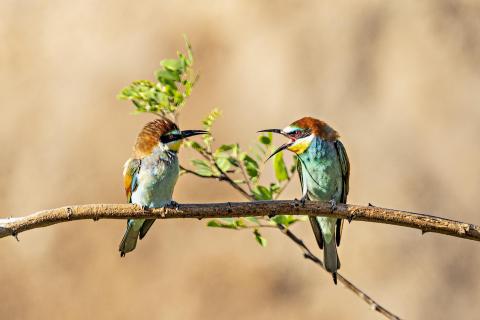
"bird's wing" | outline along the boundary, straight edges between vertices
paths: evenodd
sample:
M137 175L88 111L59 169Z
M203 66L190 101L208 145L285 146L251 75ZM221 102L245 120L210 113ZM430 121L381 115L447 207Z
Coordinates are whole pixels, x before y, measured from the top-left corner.
M124 185L128 203L131 203L131 198L132 194L136 189L138 185L138 172L140 171L141 163L140 159L129 158L126 162L124 166L124 170L123 174L124 178Z
M311 224L314 235L316 239L317 243L321 250L322 248L323 250L323 237L320 225L315 216L309 216L309 220ZM297 161L297 170L300 180L302 191L302 198L305 198L305 200L308 200L308 193L307 189L304 185L302 170L302 166L301 162L298 158Z
M342 174L343 187L342 190L341 203L346 203L349 190L350 163L345 149L340 140L335 141L335 145L340 163ZM340 243L344 219L338 219L336 225L336 237L337 247Z

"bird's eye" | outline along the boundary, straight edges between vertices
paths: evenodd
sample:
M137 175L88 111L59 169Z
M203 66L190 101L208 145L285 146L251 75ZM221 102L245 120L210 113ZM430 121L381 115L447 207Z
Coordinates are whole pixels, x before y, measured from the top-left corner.
M291 132L290 136L291 136L296 139L301 138L303 134L301 130L293 130L295 131Z

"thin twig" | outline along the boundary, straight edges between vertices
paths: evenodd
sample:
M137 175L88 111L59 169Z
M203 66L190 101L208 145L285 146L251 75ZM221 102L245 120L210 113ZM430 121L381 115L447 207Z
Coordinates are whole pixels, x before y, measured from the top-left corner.
M342 274L337 273L337 278L339 282L358 296L363 299L366 303L370 305L372 309L382 314L388 319L399 320L400 318L389 311L383 307L361 290L341 275ZM277 224L278 229L300 247L304 254L304 257L310 260L319 266L323 269L326 270L324 265L322 261L311 252L309 248L305 245L303 241L295 235L288 229L284 226L280 224Z
M201 178L203 178L216 179L220 181L225 181L238 191L246 198L249 200L254 200L254 198L249 195L245 190L236 183L225 173L221 170L218 171L220 171L220 175L218 176L214 175L210 176L205 176L201 175L194 171L186 168L180 165L180 169L185 171L187 173L192 174ZM215 164L214 164L218 170L219 169L218 165Z
M205 178L216 179L221 180L221 176L213 176L215 175L210 176L206 176L199 174L198 173L194 171L189 169L182 166L179 168L187 173L194 175L201 178Z
M289 184L292 180L292 178L293 174L291 174L289 175L287 180L279 190L277 194L272 198L275 200L277 200Z
M252 188L250 180L247 175L243 164L240 160L237 159L237 160L239 163L239 165L240 171L244 179L248 189L251 195L253 192L253 188Z

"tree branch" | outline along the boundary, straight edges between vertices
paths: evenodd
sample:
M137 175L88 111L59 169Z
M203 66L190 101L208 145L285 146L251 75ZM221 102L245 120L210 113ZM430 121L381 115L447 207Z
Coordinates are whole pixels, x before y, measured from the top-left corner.
M0 219L0 238L12 235L16 235L21 232L72 220L95 219L155 218L160 219L183 218L195 218L199 219L210 218L240 217L291 214L300 215L335 217L350 220L372 222L402 226L422 230L422 233L431 232L467 239L480 241L480 227L476 225L433 216L371 206L365 206L338 204L333 212L330 203L326 202L307 201L304 205L299 201L295 200L291 201L281 200L283 201L262 201L192 204L182 204L172 207L145 210L138 206L129 204L99 204L70 206L42 211L23 217Z

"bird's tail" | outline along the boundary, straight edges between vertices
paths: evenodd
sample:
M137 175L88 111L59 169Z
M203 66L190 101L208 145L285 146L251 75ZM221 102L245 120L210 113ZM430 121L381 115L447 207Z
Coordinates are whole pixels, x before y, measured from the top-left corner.
M137 241L139 237L140 230L136 225L135 221L133 219L129 219L127 223L127 227L124 235L119 246L120 255L123 257L127 253L134 250L136 246Z
M330 237L330 241L328 243L320 226L320 224L317 218L311 216L309 218L318 246L323 249L324 255L324 262L325 268L328 272L332 273L334 283L337 283L336 271L340 268L340 261L338 257L337 250L337 246L335 233L337 228L333 226L332 230L333 236Z
M332 239L328 244L325 240L324 243L324 263L325 267L328 272L332 273L334 283L336 284L337 282L336 272L340 267L340 261L337 252L337 247L336 243L334 239Z

